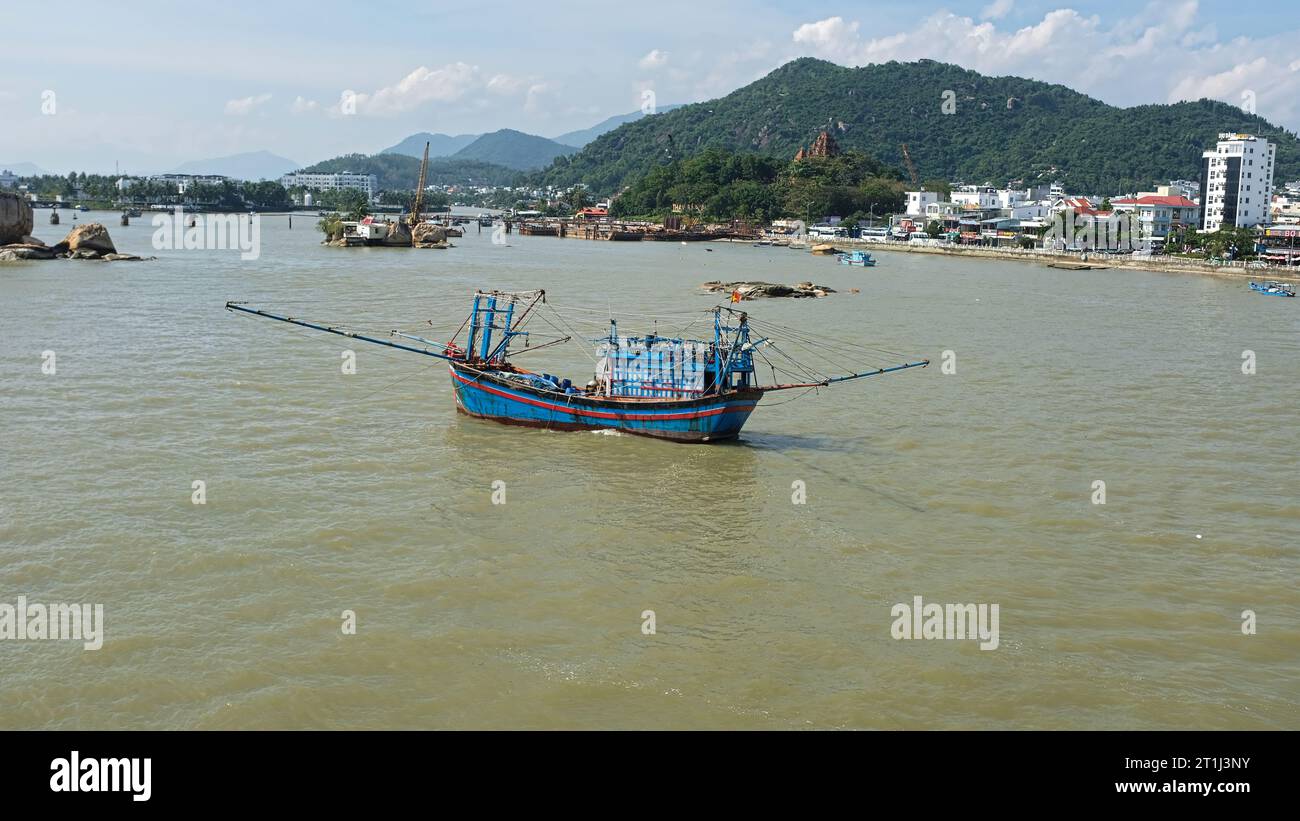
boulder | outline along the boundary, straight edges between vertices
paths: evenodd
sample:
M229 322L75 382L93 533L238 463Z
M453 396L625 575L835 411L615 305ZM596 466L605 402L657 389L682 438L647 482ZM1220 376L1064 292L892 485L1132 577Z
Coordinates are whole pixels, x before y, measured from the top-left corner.
M418 247L446 247L448 232L443 226L430 223L420 223L412 230L412 244Z
M22 242L31 235L34 223L33 212L29 201L15 193L0 192L0 244L6 244Z
M73 253L83 250L96 252L96 255L108 253L116 253L116 249L105 227L100 223L88 223L77 226L62 240Z
M103 260L114 261L142 261L146 258L131 254L111 253L103 256Z
M1 258L6 261L27 260L38 260L53 259L54 253L44 246L25 245L11 245L0 247L0 254L5 255Z
M41 240L32 236L25 236L20 240L20 244L29 245L45 246L45 243Z
M79 248L68 253L68 258L73 259L102 259L104 255L101 252L87 248Z
M412 236L410 227L403 220L399 220L393 223L388 234L382 242L382 245L389 246L410 247L412 244Z

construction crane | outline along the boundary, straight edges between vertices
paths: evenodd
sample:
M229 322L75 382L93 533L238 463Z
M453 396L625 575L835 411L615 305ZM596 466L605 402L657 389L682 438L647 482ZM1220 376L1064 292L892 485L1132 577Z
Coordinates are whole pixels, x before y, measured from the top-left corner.
M408 218L408 224L412 229L420 223L426 179L430 143L426 142L416 191Z
M904 160L912 182L915 185L919 185L919 178L915 167L910 157L907 144L903 143L901 147Z

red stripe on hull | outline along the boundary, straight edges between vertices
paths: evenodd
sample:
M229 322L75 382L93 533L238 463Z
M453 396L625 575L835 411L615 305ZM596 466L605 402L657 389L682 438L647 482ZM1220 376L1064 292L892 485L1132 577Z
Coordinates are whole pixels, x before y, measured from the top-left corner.
M517 395L496 389L477 380L469 380L452 370L452 376L463 384L513 401L520 402L553 411L587 417L617 421L662 421L692 419L729 413L750 413L756 405L758 401L741 405L720 407L704 410L673 413L643 414L589 410L585 408L548 402Z

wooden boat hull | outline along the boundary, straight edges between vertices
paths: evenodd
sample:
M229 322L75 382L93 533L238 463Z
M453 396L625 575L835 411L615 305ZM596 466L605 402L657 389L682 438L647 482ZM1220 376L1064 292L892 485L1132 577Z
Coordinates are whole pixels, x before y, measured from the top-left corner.
M1253 281L1248 284L1252 290L1265 295L1292 298L1296 296L1295 292L1279 288L1280 289L1272 290L1266 285L1261 285Z
M614 399L540 390L453 362L450 371L458 410L473 417L509 424L557 430L611 430L687 443L708 443L735 439L763 394L763 390L750 390L694 399Z

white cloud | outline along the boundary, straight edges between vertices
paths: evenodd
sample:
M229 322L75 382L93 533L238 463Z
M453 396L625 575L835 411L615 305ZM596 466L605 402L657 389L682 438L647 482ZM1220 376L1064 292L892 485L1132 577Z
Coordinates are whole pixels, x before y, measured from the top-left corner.
M487 81L486 90L493 93L509 95L518 93L526 88L530 82L527 78L505 74L497 74Z
M345 92L339 103L330 109L331 117L346 113L377 116L393 116L416 110L430 103L443 105L456 103L476 109L485 109L488 96L518 99L526 111L541 105L538 98L554 89L541 78L499 73L489 75L477 66L457 61L437 68L419 66L396 83L370 92ZM352 109L345 113L344 106Z
M803 24L793 32L793 42L809 49L818 56L835 61L857 64L857 53L861 48L858 34L859 26L857 22L848 23L841 17L835 16L816 22Z
M235 116L246 116L265 103L269 101L273 96L269 93L262 94L228 101L224 107L225 114Z
M557 108L555 96L556 88L549 83L541 82L532 84L528 89L524 105L524 111L531 114L548 114Z
M359 93L355 95L357 113L384 115L401 113L431 102L447 103L457 101L475 89L482 89L483 83L478 67L461 62L456 62L434 69L423 66L418 67L393 85L381 88L369 94Z
M986 20L991 19L1000 19L1008 14L1012 9L1014 5L1014 0L994 0L981 10L981 18Z
M669 59L669 53L659 49L653 49L640 59L638 64L641 69L646 70L651 70L660 68L666 65Z
M309 100L299 95L296 98L290 108L291 113L296 114L302 114L316 112L320 108L319 103L314 100Z

